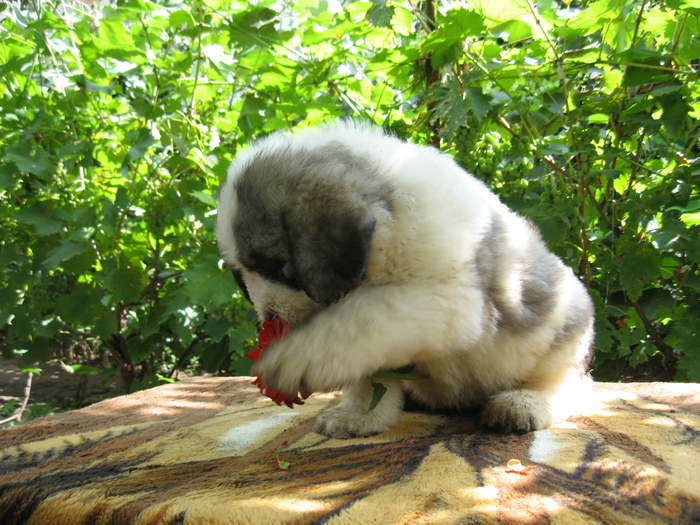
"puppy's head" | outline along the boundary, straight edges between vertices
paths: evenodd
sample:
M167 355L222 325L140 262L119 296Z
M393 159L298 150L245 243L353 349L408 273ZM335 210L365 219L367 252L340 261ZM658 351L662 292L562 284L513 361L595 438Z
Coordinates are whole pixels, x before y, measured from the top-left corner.
M320 135L300 141L293 136L275 135L252 147L233 163L219 197L217 224L217 237L223 257L233 270L239 284L253 304L260 318L280 317L285 323L296 324L302 322L317 310L338 301L361 284L367 263L376 221L372 207L383 205L385 191L373 165L337 142L324 142Z

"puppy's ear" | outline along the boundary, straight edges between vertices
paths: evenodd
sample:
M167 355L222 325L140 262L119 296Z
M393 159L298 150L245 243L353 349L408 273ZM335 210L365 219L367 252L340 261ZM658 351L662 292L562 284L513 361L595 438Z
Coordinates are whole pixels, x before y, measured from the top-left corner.
M292 266L299 284L306 294L316 302L327 304L336 302L361 283L369 254L376 220L368 206L359 198L345 200L334 199L330 202L300 200L283 217L283 226L289 239Z

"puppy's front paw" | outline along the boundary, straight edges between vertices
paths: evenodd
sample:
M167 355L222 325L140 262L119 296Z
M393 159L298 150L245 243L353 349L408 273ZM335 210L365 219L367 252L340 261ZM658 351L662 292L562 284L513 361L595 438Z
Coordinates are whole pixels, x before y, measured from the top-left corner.
M395 421L389 420L380 413L370 412L358 410L350 410L339 406L325 411L318 416L314 431L329 437L343 439L370 436L389 430L395 423Z
M482 414L482 423L491 428L507 432L525 433L545 428L552 424L552 414L550 406L546 398L539 392L532 390L513 390L500 393L491 398L486 405Z
M314 391L306 388L306 385L301 385L304 379L305 365L302 359L293 359L293 354L289 349L289 345L284 342L277 342L269 348L265 350L261 355L253 368L253 373L258 375L266 386L283 393L289 396L294 395L301 391L310 392Z
M304 327L293 330L282 338L275 341L261 353L255 366L253 372L262 376L263 383L290 396L297 393L330 392L354 383L369 372L365 370L364 363L354 359L352 353L338 351L338 345L325 340L326 334L312 328Z
M372 390L369 379L366 380L346 390L339 406L325 411L318 416L314 431L329 437L344 439L348 438L369 436L384 432L392 428L400 418L403 407L403 388L400 381L392 380L381 381L387 389L382 398L373 410L369 410L372 399Z

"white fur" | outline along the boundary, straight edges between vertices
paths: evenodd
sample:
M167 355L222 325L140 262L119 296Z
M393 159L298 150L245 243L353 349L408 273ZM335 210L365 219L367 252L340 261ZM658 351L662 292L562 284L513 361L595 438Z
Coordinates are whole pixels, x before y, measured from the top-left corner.
M293 326L289 334L266 350L257 368L270 386L289 393L345 389L345 401L319 418L318 431L337 437L368 435L390 429L401 415L402 391L394 383L375 411L367 412L370 373L415 364L417 373L429 375L429 379L402 382L414 399L431 409L482 409L485 424L507 430L526 431L543 428L570 414L566 409L568 389L580 396L580 387L586 383L578 371L589 349L593 325L587 316L579 337L554 346L572 308L588 300L579 281L557 260L551 268L563 276L556 290L556 304L532 327L525 330L505 330L495 325L489 311L489 294L480 267L492 264L476 259L494 216L502 220L509 232L495 250L493 286L497 286L509 308L522 308L522 270L508 266L508 258L534 242L531 227L523 219L508 211L481 182L473 178L436 150L403 143L371 127L345 122L292 135L276 134L262 140L243 152L233 163L220 194L217 234L224 260L242 273L250 297L261 318L272 313ZM304 293L270 281L240 264L233 233L236 204L235 181L260 152L285 148L290 151L319 150L337 141L357 155L372 161L380 175L392 183L391 208L373 206L376 226L362 283L336 303L326 307L314 302Z

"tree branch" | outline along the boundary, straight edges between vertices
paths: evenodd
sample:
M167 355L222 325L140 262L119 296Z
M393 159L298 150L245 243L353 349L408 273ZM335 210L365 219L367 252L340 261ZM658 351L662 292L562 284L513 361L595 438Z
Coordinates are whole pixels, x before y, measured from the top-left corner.
M664 369L659 379L662 381L670 381L675 377L677 369L676 370L677 357L672 347L664 342L661 336L654 325L647 316L638 301L631 302L644 325L647 332L651 337L655 345L662 354L664 358Z
M432 61L432 54L429 54L425 60L426 92L429 92L431 87L439 80L440 76L439 72L433 68ZM433 0L427 0L426 5L426 13L427 25L430 31L435 31L435 12ZM436 148L440 148L440 139L439 135L440 125L439 119L436 119L433 123L428 125L432 132L431 145ZM428 118L433 114L437 104L437 100L429 100L427 104Z
M26 408L28 401L30 396L33 376L33 372L28 372L27 377L25 384L24 391L24 397L22 402L19 408L10 417L0 421L0 425L7 423L14 420L20 423L22 414Z
M167 375L168 378L172 378L176 371L178 371L186 362L196 347L197 343L201 342L205 338L204 334L198 334L192 342L188 346L184 351L178 360Z

